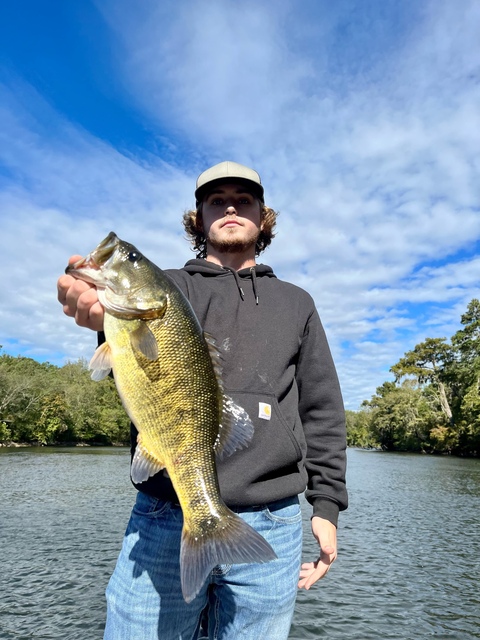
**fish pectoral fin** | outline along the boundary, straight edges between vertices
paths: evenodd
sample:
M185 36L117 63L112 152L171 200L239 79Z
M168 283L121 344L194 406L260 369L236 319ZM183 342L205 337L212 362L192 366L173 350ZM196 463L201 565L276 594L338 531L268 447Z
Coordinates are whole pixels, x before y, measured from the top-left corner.
M133 458L131 468L131 475L132 481L136 484L141 483L165 468L165 464L152 455L140 442L137 442L137 446Z
M110 346L105 342L97 348L89 364L89 370L92 370L91 378L96 381L100 381L108 376L112 368L112 358Z
M145 322L141 322L137 328L130 333L130 340L133 349L142 353L147 358L152 361L158 359L158 347L156 339L153 333L149 327Z
M254 431L253 425L246 411L238 405L228 396L224 395L222 417L217 440L214 446L215 453L220 460L231 455L236 451L247 447L252 439Z
M253 436L254 427L246 411L234 402L230 397L223 394L222 369L222 356L216 345L215 341L211 335L204 333L204 337L207 343L215 374L219 388L222 393L222 414L219 429L218 436L214 446L215 453L220 460L231 455L236 451L247 447Z

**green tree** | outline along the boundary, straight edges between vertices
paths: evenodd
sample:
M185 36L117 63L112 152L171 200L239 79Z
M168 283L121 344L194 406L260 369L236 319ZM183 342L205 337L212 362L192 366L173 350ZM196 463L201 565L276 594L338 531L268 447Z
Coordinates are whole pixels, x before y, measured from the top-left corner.
M64 395L59 393L49 395L47 394L43 396L40 402L40 409L36 420L31 429L31 436L33 440L44 445L56 443L60 440L62 432L66 431L67 427L66 422L67 408Z
M0 441L12 441L51 444L60 442L115 443L126 443L129 439L129 421L119 399L113 380L109 378L101 382L92 381L85 361L71 362L60 368L48 363L41 363L29 358L12 356L2 353L0 357Z
M129 421L117 393L114 381L110 378L97 382L92 381L85 360L80 360L74 363L68 363L60 370L61 386L65 395L68 412L66 419L67 429L63 436L68 440L107 444L116 443L126 443L129 439Z
M463 398L462 405L462 414L458 438L458 447L459 453L469 455L480 456L480 374L476 383L469 387Z
M480 455L480 402L479 398L480 380L480 303L478 299L473 299L468 305L466 313L461 316L461 323L463 327L452 336L452 345L455 350L456 360L449 369L450 384L454 392L454 410L457 427L457 440L453 449L457 453L469 455Z
M480 357L480 301L474 298L469 304L467 308L467 312L461 316L461 324L465 326L452 337L452 344L461 356L461 360L465 363L475 364L476 360Z
M380 445L375 439L372 432L370 424L371 417L369 407L363 406L359 412L347 410L346 413L347 437L347 445L351 447L372 448L376 448Z
M43 397L49 393L49 389L53 388L53 377L56 368L48 363L39 363L31 358L21 357L15 358L3 353L0 357L0 420L9 425L10 435L13 440L29 442L35 440L33 433L33 428L38 422L42 407Z
M395 382L386 382L377 389L371 400L363 403L365 414L364 423L368 436L360 428L357 415L350 418L349 436L351 442L367 441L369 436L384 448L391 450L417 450L473 456L480 456L480 301L473 298L461 318L462 329L456 332L449 344L446 338L428 338L403 356L391 369L395 376Z
M429 433L438 417L426 398L421 387L411 380L406 380L399 386L392 382L387 382L378 388L369 405L371 409L370 428L375 439L384 450L422 451L430 449Z
M425 341L415 346L413 350L406 353L404 357L400 359L398 363L392 366L390 370L394 374L397 382L406 376L413 376L420 385L430 383L436 391L441 409L449 421L453 423L453 415L449 399L451 392L446 386L446 369L454 360L454 352L451 346L446 342L446 338L427 338Z

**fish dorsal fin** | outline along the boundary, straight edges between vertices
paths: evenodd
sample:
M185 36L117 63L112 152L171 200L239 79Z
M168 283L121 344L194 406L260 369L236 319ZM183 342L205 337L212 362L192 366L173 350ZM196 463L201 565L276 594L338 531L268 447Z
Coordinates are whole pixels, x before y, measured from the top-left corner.
M137 444L131 467L131 475L132 481L136 484L141 483L165 468L164 462L153 456L143 444L139 433L137 440Z
M246 411L238 405L228 396L224 395L222 417L218 435L214 448L215 452L220 460L231 455L236 451L240 449L246 448L249 444L253 435L254 429L253 425Z
M130 332L130 340L133 349L142 353L147 358L150 360L156 360L158 357L158 345L155 336L146 322L141 322L134 330Z
M204 337L207 344L210 356L213 366L215 375L221 392L223 393L223 386L221 374L222 374L222 357L220 352L213 337L209 334L205 332Z
M112 368L112 356L110 347L107 342L105 342L97 348L89 364L89 369L92 371L91 378L96 381L100 381L108 376Z

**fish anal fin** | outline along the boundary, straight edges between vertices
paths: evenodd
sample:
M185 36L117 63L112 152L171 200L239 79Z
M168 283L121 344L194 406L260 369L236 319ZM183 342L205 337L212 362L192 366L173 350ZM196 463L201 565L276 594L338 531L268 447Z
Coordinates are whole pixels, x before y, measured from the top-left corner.
M137 444L133 458L131 468L131 475L132 481L136 484L142 483L166 467L164 462L149 452L147 447L142 442L140 437L137 438Z
M223 398L222 417L218 435L214 447L215 452L220 460L231 455L236 451L247 447L252 439L254 431L253 425L246 411L238 405L228 396L224 395Z
M112 358L111 349L107 342L103 342L96 350L89 364L89 369L92 371L91 378L96 381L100 381L108 376L112 368Z
M273 560L277 557L271 546L262 536L239 517L228 509L227 514L222 520L221 525L206 535L195 536L193 532L183 529L180 557L180 571L183 597L187 603L191 602L199 592L212 569L217 565L222 564L262 563Z
M155 336L146 322L141 322L134 330L130 332L130 340L133 349L142 353L147 358L152 361L158 359L158 345Z

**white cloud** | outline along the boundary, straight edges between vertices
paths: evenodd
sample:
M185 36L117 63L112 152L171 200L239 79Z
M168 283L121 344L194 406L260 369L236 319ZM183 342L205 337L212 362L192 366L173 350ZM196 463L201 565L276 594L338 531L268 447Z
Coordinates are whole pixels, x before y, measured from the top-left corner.
M238 153L242 146L239 141L259 136L263 139L265 126L276 132L279 115L286 112L300 95L300 83L312 74L310 60L293 55L280 27L289 14L288 3L280 1L274 5L247 0L241 3L201 0L186 3L159 3L148 1L131 11L123 2L119 12L118 3L100 2L99 6L107 20L116 31L123 48L119 58L123 63L130 94L153 118L169 122L175 129L219 152L219 144L226 143L231 147L222 152Z
M184 240L179 222L182 210L192 203L191 187L192 177L160 161L139 163L70 124L57 114L31 88L21 85L15 96L3 86L3 121L8 124L3 130L0 159L11 173L0 192L1 246L6 276L0 292L0 344L14 354L18 351L34 357L46 357L60 363L65 356L71 359L89 354L95 341L93 334L78 329L70 319L64 318L56 298L56 280L63 272L70 254L89 252L113 229L119 236L139 245L144 253L166 268L176 266L192 257ZM25 105L56 124L56 135L46 135L42 122L27 113Z

